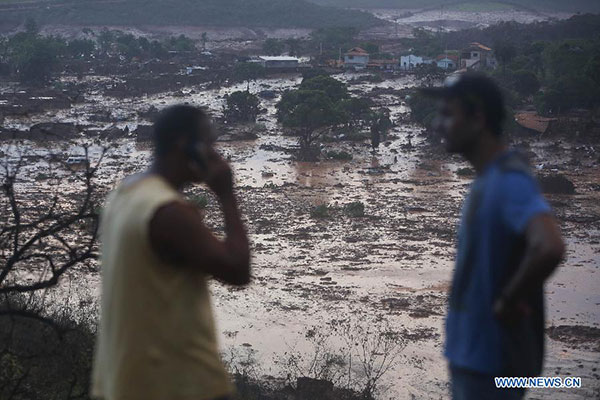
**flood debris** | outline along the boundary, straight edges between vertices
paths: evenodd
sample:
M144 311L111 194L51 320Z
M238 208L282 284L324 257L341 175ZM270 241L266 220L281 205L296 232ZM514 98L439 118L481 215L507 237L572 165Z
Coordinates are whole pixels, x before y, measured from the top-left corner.
M557 174L553 175L543 175L538 177L539 184L541 189L543 193L552 194L568 194L570 195L575 193L575 187L572 181L571 181L562 174Z

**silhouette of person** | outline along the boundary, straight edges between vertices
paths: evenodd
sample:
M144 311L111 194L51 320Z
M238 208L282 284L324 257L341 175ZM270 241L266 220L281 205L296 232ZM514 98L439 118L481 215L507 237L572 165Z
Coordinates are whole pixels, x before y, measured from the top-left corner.
M109 196L101 218L102 264L101 315L92 376L92 395L107 400L122 399L166 400L185 399L196 400L229 398L232 387L219 355L207 281L211 276L234 285L246 285L250 278L250 257L248 240L237 206L230 166L214 150L209 117L199 108L187 105L177 105L163 110L154 125L154 161L147 171L124 180ZM180 190L191 183L205 183L216 195L224 212L226 239L218 239L206 226L197 207L185 199Z
M502 124L505 112L501 92L492 79L480 74L452 75L441 88L424 89L425 93L440 98L440 106L436 126L443 139L448 152L462 154L474 168L477 175L463 206L458 236L458 248L447 316L445 354L449 361L452 398L456 400L485 399L522 399L525 389L497 389L493 377L506 376L528 377L539 375L542 369L544 346L544 310L543 285L561 261L565 251L559 228L549 206L541 195L535 180L527 164L519 153L507 148L502 138Z

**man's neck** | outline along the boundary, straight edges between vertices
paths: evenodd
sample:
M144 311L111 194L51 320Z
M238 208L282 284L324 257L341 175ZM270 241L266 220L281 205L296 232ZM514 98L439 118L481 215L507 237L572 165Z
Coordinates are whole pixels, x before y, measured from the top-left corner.
M501 140L490 134L484 134L481 141L470 151L464 154L466 159L469 161L476 171L477 175L481 174L487 165L495 159L508 148L506 146Z
M162 160L156 159L151 165L148 170L148 173L155 174L160 176L164 179L173 187L177 190L181 190L185 184L185 181L182 180L179 173L167 163Z

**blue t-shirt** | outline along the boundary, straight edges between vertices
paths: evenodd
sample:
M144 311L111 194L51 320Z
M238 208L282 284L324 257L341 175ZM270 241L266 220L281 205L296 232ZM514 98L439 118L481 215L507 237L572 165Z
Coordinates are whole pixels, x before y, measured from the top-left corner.
M490 163L479 177L472 183L469 194L463 206L458 236L458 249L450 299L450 305L446 323L446 339L445 354L452 365L487 374L496 374L507 370L507 354L516 352L511 347L511 334L493 315L493 304L515 271L518 263L518 248L522 246L525 230L530 220L538 214L550 212L550 208L542 196L534 179L526 168L511 168L517 155L514 151L507 151ZM537 332L543 328L543 293L541 289L533 295L533 301L540 309L542 323L536 322L533 335L542 348L534 357L540 366L543 351L543 331ZM517 331L516 336L524 336Z

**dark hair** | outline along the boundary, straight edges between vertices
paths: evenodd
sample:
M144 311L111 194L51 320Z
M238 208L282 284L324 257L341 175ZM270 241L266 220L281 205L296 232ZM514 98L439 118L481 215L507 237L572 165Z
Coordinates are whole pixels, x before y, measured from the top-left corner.
M153 135L154 151L156 156L163 156L169 153L172 149L175 142L182 137L186 138L190 143L198 139L199 135L204 135L208 136L210 134L207 123L209 120L208 114L202 108L185 104L181 104L168 107L161 111L155 121L153 127Z
M503 96L499 86L490 78L480 73L465 73L458 81L455 85L454 90L450 92L450 97L458 99L462 104L467 115L473 115L479 111L484 114L487 126L491 132L498 136L502 135L502 126L506 115Z

